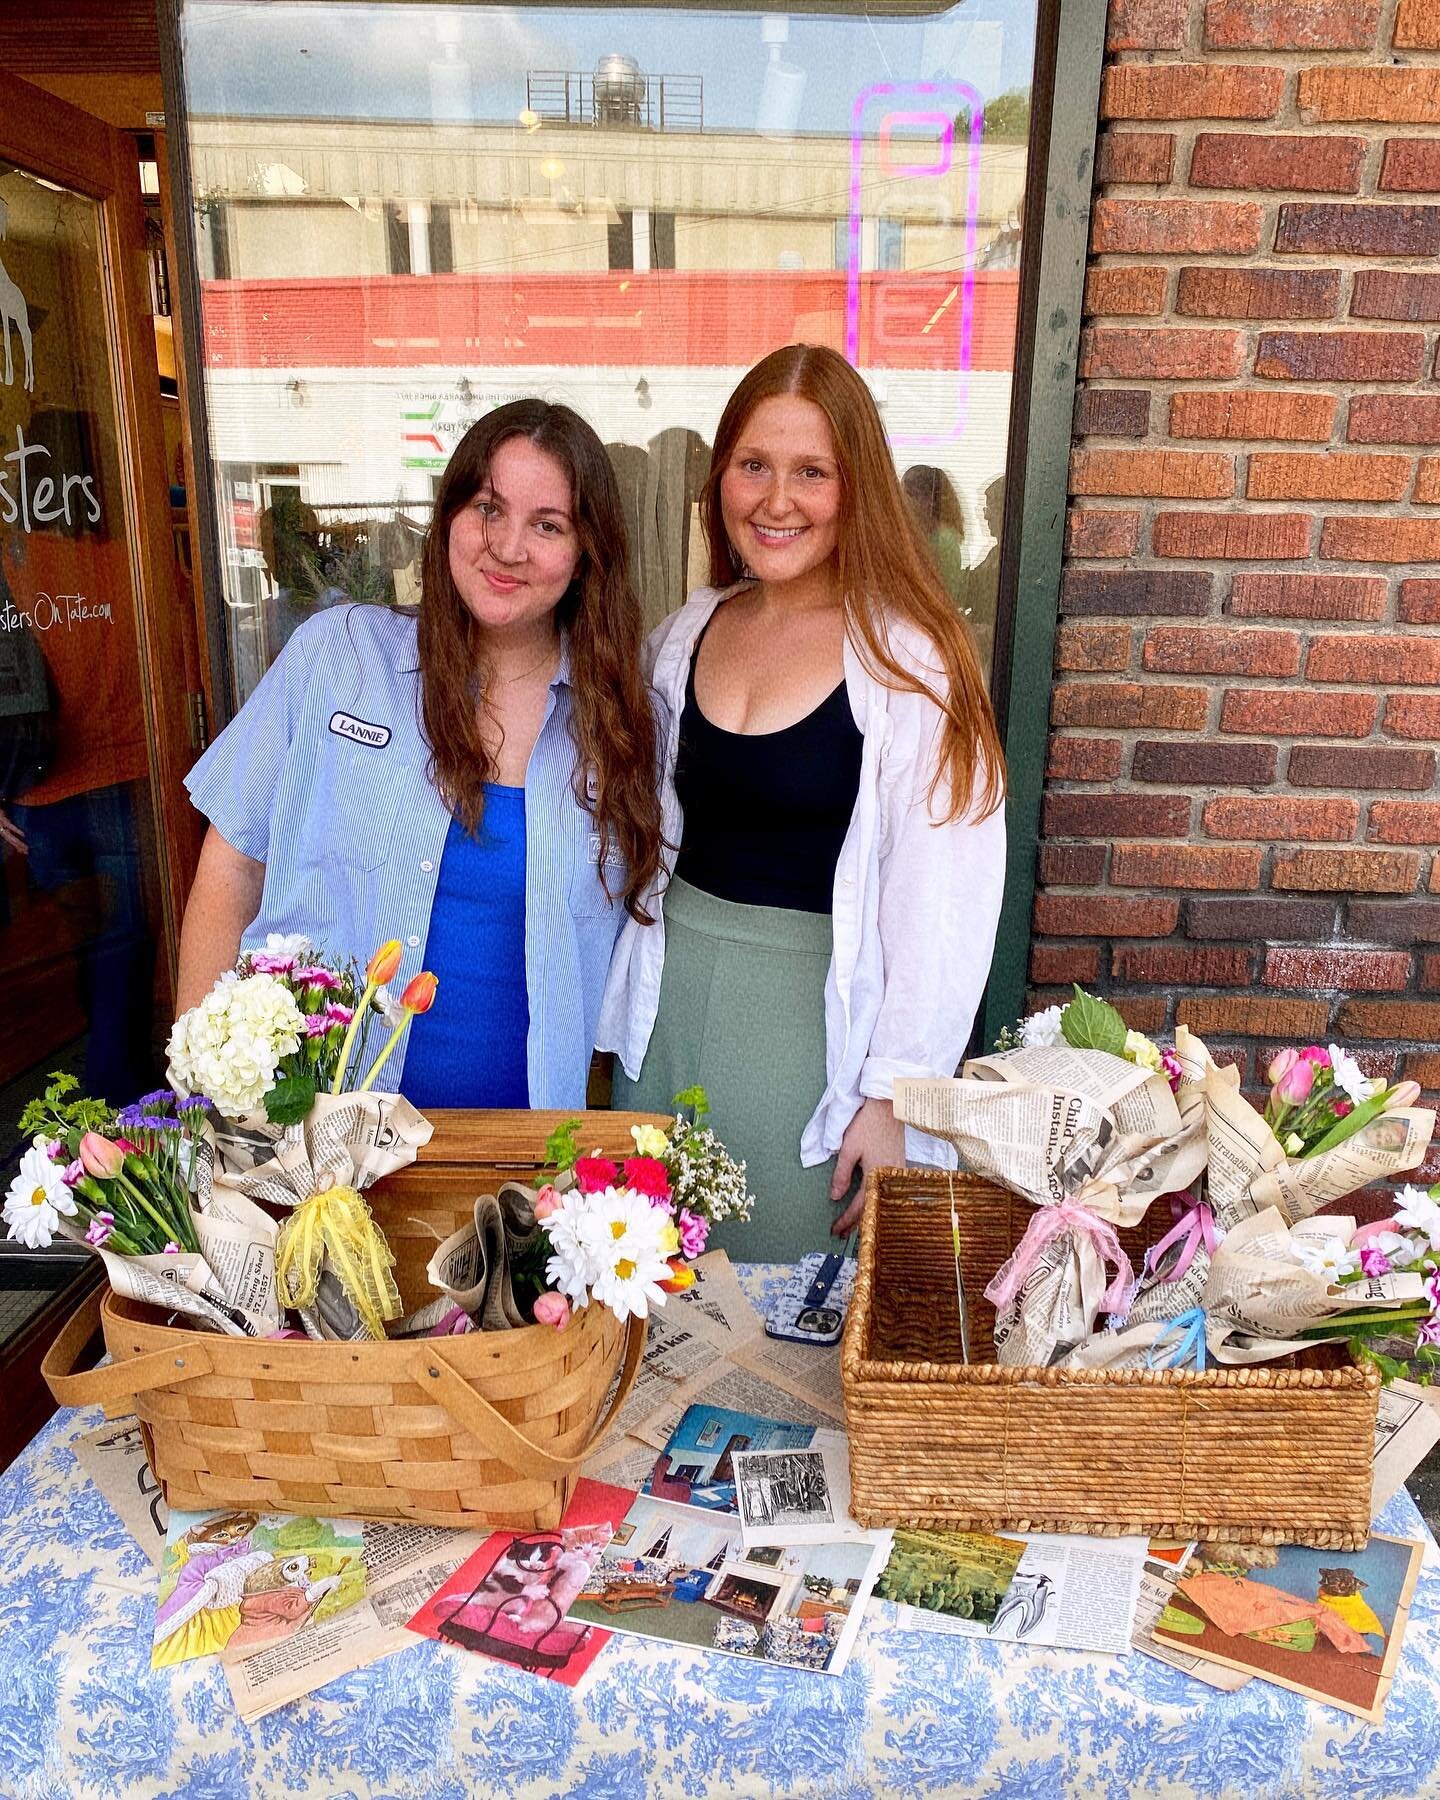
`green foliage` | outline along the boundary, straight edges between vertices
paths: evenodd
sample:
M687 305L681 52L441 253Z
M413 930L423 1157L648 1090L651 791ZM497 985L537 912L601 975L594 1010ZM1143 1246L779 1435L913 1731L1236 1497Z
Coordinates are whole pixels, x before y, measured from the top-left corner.
M19 1123L20 1133L28 1138L40 1134L53 1138L68 1138L72 1131L79 1136L90 1130L109 1136L114 1128L114 1111L105 1100L83 1097L67 1099L79 1086L78 1077L65 1071L54 1071L42 1097L30 1100L22 1113Z
M673 1104L679 1112L692 1111L694 1124L698 1125L711 1111L706 1091L702 1085L695 1084L682 1090L673 1097Z
M1384 1384L1388 1385L1393 1380L1404 1378L1408 1374L1405 1365L1397 1360L1371 1347L1362 1337L1353 1336L1348 1340L1350 1349L1361 1363L1371 1364L1379 1370Z
M265 1108L268 1119L275 1124L286 1126L300 1122L308 1115L316 1099L317 1085L314 1073L305 1069L281 1074L265 1098Z
M560 1175L571 1170L581 1154L578 1135L580 1127L579 1119L571 1119L557 1126L547 1139L545 1149L546 1160Z
M1125 1023L1118 1011L1106 1002L1087 993L1076 984L1074 988L1074 998L1061 1013L1061 1032L1066 1042L1074 1048L1103 1050L1117 1056L1123 1055L1127 1031Z
M1331 1150L1354 1135L1384 1110L1389 1093L1383 1091L1358 1104L1345 1118L1339 1120L1303 1153L1306 1158Z

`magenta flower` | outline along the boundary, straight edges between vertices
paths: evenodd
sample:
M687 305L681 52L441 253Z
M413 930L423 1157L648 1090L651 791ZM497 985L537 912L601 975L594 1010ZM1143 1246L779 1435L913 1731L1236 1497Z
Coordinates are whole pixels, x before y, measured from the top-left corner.
M541 1294L534 1303L533 1315L536 1323L553 1326L557 1330L564 1329L571 1316L570 1306L565 1297L559 1293L548 1291Z
M181 1248L178 1243L171 1241L164 1246L163 1254L168 1255L179 1255L181 1252Z
M1362 1272L1368 1277L1381 1277L1391 1272L1392 1265L1388 1256L1376 1246L1368 1244L1360 1249L1360 1264Z
M317 1013L304 1016L304 1033L307 1038L324 1037L331 1028L333 1022L329 1019L325 1013Z
M104 1211L94 1214L85 1233L86 1241L98 1248L103 1245L113 1231L113 1214Z
M574 1166L574 1175L581 1192L587 1194L601 1192L618 1183L620 1170L615 1162L599 1156L579 1157Z
M295 969L296 959L292 956L261 951L253 954L250 959L252 971L256 973L266 973L274 975L288 975Z
M1353 1103L1348 1099L1343 1098L1333 1101L1332 1108L1336 1119L1342 1119L1346 1117L1354 1110Z
M709 1220L682 1207L677 1222L681 1250L686 1259L692 1259L704 1252L708 1240Z
M1299 1053L1302 1058L1312 1064L1316 1069L1329 1068L1333 1065L1328 1049L1317 1045L1312 1045L1304 1048Z
M49 1160L55 1163L63 1163L66 1159L67 1154L66 1147L63 1141L58 1139L50 1144L47 1153Z
M294 969L291 980L296 987L312 987L331 992L340 986L339 979L327 969L317 965Z
M1420 1325L1417 1334L1417 1343L1423 1345L1431 1345L1440 1344L1440 1315L1433 1314Z
M340 1002L328 1002L325 1008L325 1017L331 1025L347 1026L352 1022L354 1015L354 1009Z
M1170 1048L1163 1048L1160 1053L1161 1059L1161 1069L1167 1079L1173 1093L1178 1092L1183 1080L1183 1068L1176 1052Z
M85 1175L84 1164L76 1157L62 1172L62 1180L67 1187L73 1188Z

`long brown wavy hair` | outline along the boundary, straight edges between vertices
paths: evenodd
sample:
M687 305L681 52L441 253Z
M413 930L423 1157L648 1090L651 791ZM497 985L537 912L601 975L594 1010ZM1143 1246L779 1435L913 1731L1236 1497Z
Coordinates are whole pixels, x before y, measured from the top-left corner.
M595 816L601 841L600 876L613 849L627 868L623 898L628 912L643 924L652 921L640 902L661 866L661 817L656 785L656 729L649 695L641 674L641 611L630 579L628 538L618 486L604 446L589 425L568 407L530 398L500 406L472 426L456 447L442 479L422 554L422 601L418 618L421 724L430 749L429 776L466 831L475 834L483 812L485 784L495 770L478 728L477 708L484 706L490 663L484 629L463 603L450 573L450 524L486 482L494 452L506 441L520 436L556 460L569 476L580 555L574 577L556 609L556 621L568 634L572 702L571 731L576 751L575 798ZM586 794L593 773L593 798Z
M797 344L774 351L748 371L728 401L716 431L710 471L699 505L708 544L712 585L726 588L747 573L726 536L721 505L721 481L748 420L761 401L790 394L812 402L824 412L831 427L841 479L838 579L848 638L876 678L889 687L926 694L945 715L937 764L929 795L932 812L942 786L947 792L941 820L953 820L971 811L984 818L1002 804L1005 787L1004 756L984 677L967 624L955 608L897 477L877 407L863 379L842 356L829 348ZM889 642L889 620L905 619L928 637L939 659L939 684L933 686L899 661Z

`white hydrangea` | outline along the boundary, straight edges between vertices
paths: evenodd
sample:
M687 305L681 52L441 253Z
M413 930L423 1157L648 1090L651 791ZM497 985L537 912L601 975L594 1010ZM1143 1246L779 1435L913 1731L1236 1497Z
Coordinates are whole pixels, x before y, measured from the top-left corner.
M1026 1017L1020 1024L1021 1044L1026 1048L1046 1048L1060 1043L1062 1007L1055 1005Z
M219 984L197 1005L175 1022L168 1044L168 1077L178 1092L206 1095L224 1116L235 1117L257 1110L274 1084L278 1063L299 1048L304 1020L293 994L277 976L263 973Z

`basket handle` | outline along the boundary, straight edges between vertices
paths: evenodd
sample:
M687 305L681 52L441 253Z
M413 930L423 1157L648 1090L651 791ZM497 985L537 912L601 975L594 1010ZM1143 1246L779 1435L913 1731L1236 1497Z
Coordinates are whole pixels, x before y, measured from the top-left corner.
M101 1307L106 1289L103 1284L88 1294L66 1323L43 1359L40 1371L56 1401L61 1406L108 1405L162 1387L172 1387L212 1372L212 1359L203 1344L186 1342L180 1354L162 1349L101 1367L79 1370L75 1367L88 1341L100 1325Z
M625 1354L619 1383L609 1407L586 1444L569 1457L558 1457L531 1441L484 1398L456 1370L439 1349L416 1347L414 1362L417 1385L434 1392L451 1416L500 1460L523 1475L557 1480L572 1475L600 1442L629 1395L639 1370L645 1338L644 1319L628 1319Z

